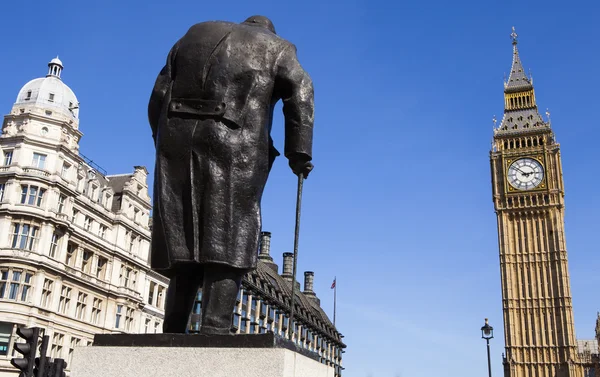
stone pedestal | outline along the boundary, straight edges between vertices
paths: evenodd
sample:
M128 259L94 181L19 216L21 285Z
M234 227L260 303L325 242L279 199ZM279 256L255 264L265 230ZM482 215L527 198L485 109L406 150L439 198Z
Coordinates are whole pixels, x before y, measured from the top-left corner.
M76 348L72 360L71 377L178 377L183 376L206 377L334 377L334 369L319 362L316 354L297 347L291 342L277 338L272 334L216 336L166 334L141 334L137 335L97 335L92 346Z

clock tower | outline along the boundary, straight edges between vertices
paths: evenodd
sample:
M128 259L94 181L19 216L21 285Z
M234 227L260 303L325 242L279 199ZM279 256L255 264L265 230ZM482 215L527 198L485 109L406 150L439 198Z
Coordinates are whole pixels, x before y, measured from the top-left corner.
M545 121L538 112L532 79L525 74L517 47L517 36L513 27L512 39L513 57L510 75L504 86L504 115L499 127L495 125L492 148L490 155L491 165L493 200L497 218L505 344L504 377L583 377L583 370L578 361L564 230L564 194L560 150L551 127L549 118Z

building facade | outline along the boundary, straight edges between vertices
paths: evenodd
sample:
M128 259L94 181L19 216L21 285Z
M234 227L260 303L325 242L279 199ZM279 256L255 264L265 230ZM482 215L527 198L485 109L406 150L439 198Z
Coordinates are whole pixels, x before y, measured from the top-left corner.
M493 146L490 154L491 164L493 200L497 216L505 340L506 344L504 361L505 377L583 377L583 372L575 334L564 228L564 189L561 162L560 147L555 138L549 119L545 121L538 112L532 79L525 74L517 46L517 36L513 29L513 58L510 76L504 86L504 115L499 127L494 127Z
M79 142L83 134L79 128L79 103L74 93L61 79L63 63L56 57L48 65L47 76L29 81L19 92L11 111L4 118L0 140L0 376L15 376L17 371L10 365L10 359L16 355L13 349L17 327L28 326L41 327L50 338L49 355L54 358L64 358L69 365L74 346L91 344L95 333L161 332L165 292L168 282L164 277L150 271L148 262L150 237L149 220L151 206L147 183L147 170L137 165L130 174L109 175L79 152Z
M271 332L283 338L290 339L300 347L319 354L321 363L334 367L336 377L342 375L342 355L346 346L343 342L343 335L339 333L320 306L320 301L313 289L314 275L312 271L304 271L304 289L296 282L296 295L293 330L291 337L289 333L293 274L293 253L284 253L282 274L278 274L278 266L274 262L270 254L271 232L261 232L259 259L257 269L247 274L243 280L234 311L232 323L232 331L238 334L255 334ZM193 333L198 331L200 327L201 305L202 293L200 289L190 319L189 332Z

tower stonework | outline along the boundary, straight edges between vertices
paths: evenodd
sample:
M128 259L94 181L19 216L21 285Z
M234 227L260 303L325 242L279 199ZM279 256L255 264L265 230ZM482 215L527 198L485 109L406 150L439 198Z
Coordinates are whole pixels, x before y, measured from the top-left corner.
M550 119L544 120L538 112L532 79L525 74L517 47L517 36L513 28L513 59L510 75L504 86L505 107L503 119L498 127L494 126L494 135L490 156L494 207L497 216L505 345L504 369L506 377L583 377L583 370L579 362L575 334L564 228L564 193L560 149L550 125Z

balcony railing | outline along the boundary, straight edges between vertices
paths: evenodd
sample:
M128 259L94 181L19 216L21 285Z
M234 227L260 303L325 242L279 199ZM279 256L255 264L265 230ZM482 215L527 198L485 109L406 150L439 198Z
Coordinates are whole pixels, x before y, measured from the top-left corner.
M42 169L37 168L33 167L26 167L22 169L25 174L27 174L45 177L49 177L50 175L50 173Z

